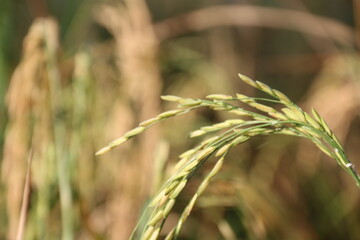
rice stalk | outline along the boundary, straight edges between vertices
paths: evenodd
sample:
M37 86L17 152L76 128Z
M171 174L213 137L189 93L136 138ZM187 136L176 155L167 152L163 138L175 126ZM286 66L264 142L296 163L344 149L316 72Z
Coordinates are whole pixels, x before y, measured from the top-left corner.
M273 98L252 98L238 93L235 97L219 94L213 94L206 97L210 100L196 99L185 99L174 96L163 96L164 100L176 102L179 104L178 109L171 110L160 114L156 117L142 123L137 127L98 151L97 155L102 154L141 133L151 126L163 120L183 114L200 107L206 107L218 111L226 111L242 117L245 115L246 119L232 119L209 126L205 126L190 133L190 137L198 137L216 131L222 131L216 136L205 140L193 148L180 155L180 162L175 166L176 171L165 183L149 205L148 209L153 211L147 220L140 239L157 239L164 223L176 201L177 197L184 188L193 174L214 154L218 159L213 168L204 178L182 213L176 225L167 235L166 239L177 239L183 224L190 214L197 200L201 195L211 180L219 171L226 155L232 148L254 136L261 135L270 135L277 134L295 136L306 138L313 142L319 149L332 158L355 180L356 184L360 187L360 177L353 165L348 159L340 142L317 111L313 109L311 114L305 112L284 94L277 90L271 88L265 84L251 79L243 75L239 74L240 79L246 83L270 95ZM240 101L257 110L256 112L238 107L233 103ZM266 105L267 102L274 102L282 105L279 111Z

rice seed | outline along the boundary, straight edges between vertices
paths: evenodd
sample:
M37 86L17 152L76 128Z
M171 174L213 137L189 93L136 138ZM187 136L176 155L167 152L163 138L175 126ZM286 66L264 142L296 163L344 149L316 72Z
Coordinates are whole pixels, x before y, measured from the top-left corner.
M336 156L340 162L341 165L345 167L348 167L346 166L350 163L351 164L347 159L344 159L343 154L340 154L340 150L336 148L335 147L335 151L334 151Z
M187 218L190 214L191 210L192 210L195 203L198 197L198 196L199 195L195 194L190 201L183 212L182 217L183 218Z
M322 119L318 112L313 108L311 110L314 117L316 121L320 124L322 123Z
M216 163L215 165L209 174L208 178L210 179L211 178L217 174L223 165L224 160L224 156L222 156ZM200 196L200 193L199 194Z
M234 147L235 146L246 141L250 139L250 137L246 135L241 135L243 136L240 136L234 139L231 143Z
M213 147L209 147L205 149L196 156L196 159L200 160L203 159L212 153L217 148Z
M174 180L178 179L183 178L188 175L189 175L189 171L188 171L181 169L181 171L177 172L173 177Z
M268 115L270 115L272 117L276 118L280 120L287 120L287 117L281 113L277 112L269 112Z
M199 164L199 161L194 160L190 162L183 167L182 171L184 171L188 172L193 169L193 168Z
M158 227L152 234L150 238L148 239L151 240L156 240L160 232L160 228Z
M176 179L175 181L173 176L172 180L166 188L164 189L165 195L169 195L180 183L180 180Z
M293 104L292 102L286 95L279 91L275 89L273 89L273 93L277 96L277 98L283 102L283 103L288 104Z
M213 126L216 130L220 130L224 128L226 128L232 125L228 122L224 121L225 122L218 123L213 125Z
M300 127L304 130L303 131L316 138L317 138L321 139L322 137L317 131L310 128L306 126L304 126Z
M148 223L149 226L153 226L157 224L162 218L163 214L163 210L158 210L160 211L157 211L155 215L152 217Z
M170 199L167 203L163 211L163 218L166 218L173 207L175 203L175 199Z
M169 196L170 199L175 199L183 189L185 186L187 182L187 180L185 179L183 179L172 192Z
M216 152L215 157L218 157L224 155L227 151L228 153L229 149L233 146L231 145L233 144L229 143L223 146Z
M247 104L255 102L255 100L245 95L241 94L236 94L237 99Z
M249 112L246 111L242 109L238 108L238 109L228 111L231 113L241 116L250 116Z
M298 120L301 122L306 122L305 119L304 113L299 107L293 106L288 107L292 110L297 117L297 121Z
M161 99L166 101L177 102L181 100L183 98L177 97L179 96L167 95L163 95L165 96L161 96Z
M337 136L333 135L332 138L338 146L342 146L341 145L340 141Z
M152 234L154 231L154 227L152 226L148 226L143 235L142 239L149 239Z
M225 122L231 126L241 124L245 122L245 120L239 119L229 119L225 121Z
M281 109L282 111L286 116L287 117L289 118L287 119L298 120L299 120L298 117L291 109L287 108L283 108Z
M206 97L206 98L216 100L232 100L233 98L233 97L229 95L219 94L212 94L207 96Z
M312 126L317 129L319 128L319 123L312 118L308 113L304 112L304 114L306 122L307 122Z
M247 99L251 99L251 97L241 94L237 93L236 96L236 98L240 100Z
M163 195L159 202L157 207L161 207L166 203L169 201L169 197L167 195Z
M97 151L95 154L95 155L99 156L97 155L101 155L107 152L112 148L108 146L107 146L105 147L104 147Z
M196 150L195 149L192 149L188 150L179 155L179 158L184 159L182 158L186 158L194 154Z
M160 119L172 117L184 112L184 110L178 109L174 110L170 110L162 113L158 115L158 119L159 117Z
M179 234L182 227L183 223L184 222L182 218L181 217L178 221L177 225L175 229L175 234L174 232L175 240Z
M127 132L124 136L124 138L130 138L141 133L145 131L146 128L141 126L136 128L135 128Z
M175 231L174 227L167 235L165 239L166 240L172 240L174 237Z
M248 77L244 75L239 73L238 75L241 80L249 85L254 86L252 87L258 88L258 87L255 81L254 81Z
M128 140L128 137L122 136L124 137L121 137L117 139L116 139L109 143L109 146L112 148L116 146L120 145Z
M191 138L201 136L207 133L206 131L202 130L198 130L191 132L190 135Z
M332 137L333 135L333 134L329 127L325 121L326 120L322 119L322 124L321 125L324 129L328 135Z
M292 136L297 136L298 134L291 129L282 129L279 131L277 132L279 133Z
M274 112L272 113L277 112L274 108L270 107L267 106L256 102L252 102L254 103L249 103L249 105L261 111L268 113L272 112Z
M161 199L165 196L165 190L162 190L151 202L149 205L149 207L153 207L159 203Z
M329 156L333 158L333 154L329 151L330 150L326 148L323 144L318 142L314 142L319 149Z
M259 89L267 93L272 96L274 96L274 95L276 96L271 88L267 85L259 81L255 81L256 85L257 83L258 89Z
M213 142L219 138L219 136L216 136L212 137L203 141L203 142L200 144L204 146L209 144Z
M218 128L212 125L213 126L207 126L201 127L201 130L203 130L207 132L211 132L219 130Z
M207 187L209 183L208 181L203 181L199 186L197 190L197 193L200 195L204 192Z
M180 105L178 106L183 107L192 107L197 106L203 103L202 102L201 100L189 99L182 99L179 101Z
M128 139L128 137L124 137L124 136L119 138L115 140L114 140L111 142L106 146L102 148L95 153L96 156L101 155L107 152L113 148L127 141Z
M160 121L162 119L158 118L153 118L146 120L140 123L139 126L143 127L147 127L155 123Z

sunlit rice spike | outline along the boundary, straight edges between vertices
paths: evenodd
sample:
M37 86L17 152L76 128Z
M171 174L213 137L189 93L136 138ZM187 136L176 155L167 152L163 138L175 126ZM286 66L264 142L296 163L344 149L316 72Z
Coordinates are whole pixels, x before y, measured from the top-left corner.
M173 230L167 235L166 239L176 239L183 224L186 220L199 197L208 185L209 181L219 170L223 163L224 157L230 149L257 135L266 135L281 134L302 137L309 139L323 152L337 161L354 179L360 188L360 178L351 162L347 158L339 141L328 126L323 118L313 108L311 115L305 112L284 94L259 81L255 81L239 73L240 78L246 83L269 94L273 99L249 97L241 94L236 94L236 97L222 94L212 94L207 96L208 100L185 98L169 95L162 96L163 100L174 102L178 102L178 109L170 110L162 113L155 117L140 123L139 126L129 131L119 138L111 142L106 146L98 151L96 155L102 154L143 132L152 125L171 117L186 113L200 107L205 107L211 110L233 113L241 117L236 117L208 126L204 126L190 133L190 137L202 136L208 133L218 131L216 136L202 141L192 149L182 153L172 173L148 207L148 210L152 210L151 216L147 218L141 240L158 239L164 222L170 213L178 196L183 190L193 175L207 160L216 161L217 156L222 158L215 163L213 169L204 178L186 206ZM267 101L278 103L283 107L281 111L267 105ZM238 108L239 101L229 101L237 99L247 104L246 109ZM214 153L215 158L208 158ZM255 108L263 112L256 111L250 107Z

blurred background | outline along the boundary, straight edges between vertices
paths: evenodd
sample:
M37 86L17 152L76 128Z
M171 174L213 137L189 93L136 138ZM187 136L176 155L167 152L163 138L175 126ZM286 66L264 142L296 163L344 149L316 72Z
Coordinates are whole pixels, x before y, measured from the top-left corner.
M175 106L161 102L160 95L169 94L200 99L211 93L234 94L238 92L254 96L260 94L238 80L237 72L260 80L285 93L305 110L316 108L341 140L350 159L360 169L360 0L348 0L206 0L199 1L159 0L90 1L80 0L0 0L0 167L1 173L0 196L0 239L80 239L127 239L147 202L169 175L178 155L196 144L199 139L188 139L188 132L204 125L222 121L230 116L203 109L165 122L103 156L95 158L95 152L140 122ZM231 151L223 168L196 205L181 234L181 239L236 240L299 239L360 240L360 213L359 190L351 178L338 165L305 140L281 136L257 137ZM163 230L165 234L176 222L182 210L209 167L205 165L192 179L181 195Z

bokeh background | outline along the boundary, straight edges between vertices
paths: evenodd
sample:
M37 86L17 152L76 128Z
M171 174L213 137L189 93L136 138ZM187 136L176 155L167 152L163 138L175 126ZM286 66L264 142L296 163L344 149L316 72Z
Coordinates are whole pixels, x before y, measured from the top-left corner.
M260 80L285 93L307 111L315 106L341 140L350 159L360 169L360 36L360 1L356 0L197 0L127 0L121 1L61 0L0 0L0 167L1 173L0 196L0 239L80 239L127 239L149 198L169 175L178 155L196 144L197 140L188 138L188 132L202 125L219 122L230 116L203 110L165 122L105 155L95 158L96 151L140 122L174 106L160 101L160 94L170 94L184 97L201 98L211 93L234 94L238 92L255 96L259 93L242 83L237 76L238 72ZM255 138L233 150L229 156L224 167L195 206L194 211L182 230L181 239L234 240L300 239L321 240L360 240L360 190L338 165L305 140L280 135ZM206 165L193 178L178 200L164 228L164 234L175 224L183 207L207 169Z

